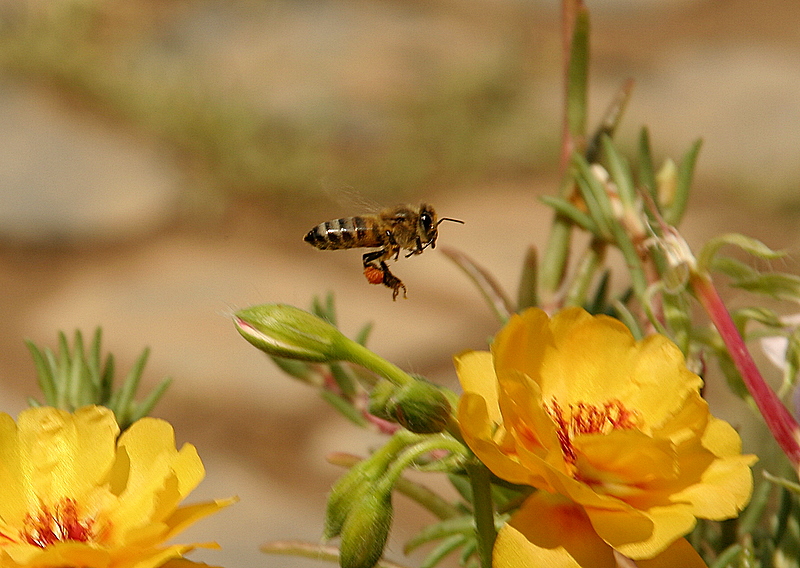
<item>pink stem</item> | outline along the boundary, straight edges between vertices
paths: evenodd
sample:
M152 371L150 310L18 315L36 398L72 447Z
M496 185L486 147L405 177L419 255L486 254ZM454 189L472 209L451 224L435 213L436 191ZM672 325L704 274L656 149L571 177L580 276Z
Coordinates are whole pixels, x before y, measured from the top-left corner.
M728 311L709 277L694 272L691 277L691 284L699 300L716 327L747 387L773 436L796 469L800 463L800 427L774 392L766 383L758 370L739 333Z

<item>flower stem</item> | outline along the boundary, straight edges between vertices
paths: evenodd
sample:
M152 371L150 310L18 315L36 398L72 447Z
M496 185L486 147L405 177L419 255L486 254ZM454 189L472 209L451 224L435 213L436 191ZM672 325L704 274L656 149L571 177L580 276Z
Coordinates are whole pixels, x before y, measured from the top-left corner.
M800 466L800 427L774 392L766 383L758 370L739 333L730 315L708 275L693 271L690 277L690 283L700 302L716 327L731 357L745 384L756 403L771 433L791 462L795 470Z
M492 552L496 535L493 506L491 494L490 474L486 466L476 460L469 460L465 466L472 487L475 524L478 547L478 554L481 568L492 568Z
M414 382L416 380L398 367L382 358L363 346L353 341L347 341L345 360L361 366L390 381L397 386L403 386Z

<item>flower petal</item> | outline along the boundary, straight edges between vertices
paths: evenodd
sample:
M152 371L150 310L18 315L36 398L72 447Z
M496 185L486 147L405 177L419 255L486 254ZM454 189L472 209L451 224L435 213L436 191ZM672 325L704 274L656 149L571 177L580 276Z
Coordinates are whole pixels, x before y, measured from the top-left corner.
M689 543L685 538L681 538L672 543L666 550L654 558L637 560L636 564L638 568L708 568L698 553Z
M691 503L694 515L703 518L714 520L721 520L735 517L749 500L752 494L753 482L750 467L756 461L756 457L751 455L739 455L713 461L703 471L700 481L681 491L677 491L671 496L674 501L685 501Z
M14 563L10 565L44 567L63 566L104 567L109 565L110 557L108 552L81 542L68 541L55 544L43 549L32 545L18 545L3 547L3 551ZM7 562L2 562L3 567L9 565Z
M22 473L20 461L20 451L17 436L17 426L13 419L8 414L0 414L0 524L3 534L8 534L8 530L1 526L6 523L13 523L17 520L24 518L27 511L27 501L23 488L26 478Z
M528 498L523 506L499 532L493 551L493 568L526 568L530 567L563 568L589 567L596 568L616 568L612 549L596 534L583 509L571 502L556 495L540 491Z
M485 400L476 394L466 393L461 398L458 408L458 419L464 439L472 450L485 465L496 475L513 483L533 485L533 473L503 451L493 439L494 427L489 418Z
M694 526L696 522L690 506L677 504L643 511L626 510L616 511L587 507L586 512L599 536L612 547L632 559L652 558L661 553L673 542L689 532Z
M105 476L113 461L115 440L119 429L111 411L103 407L89 406L77 410L74 414L49 407L32 408L20 413L17 422L17 433L21 467L30 484L26 489L27 510L35 510L42 504L53 504L66 497L80 499Z
M133 424L119 439L117 461L110 477L112 491L119 493L119 503L109 514L120 539L125 539L127 532L152 522L162 520L172 513L179 503L200 482L205 472L194 447L187 443L179 452L174 446L174 430L166 421L149 418L145 418Z
M597 490L602 492L604 487L609 487L608 493L612 493L610 488L615 485L629 485L633 491L636 486L654 479L666 477L673 480L679 473L675 452L669 441L654 439L637 430L619 430L603 434L584 435L576 437L575 444L578 456L576 464L580 477L589 481ZM626 451L619 451L624 447Z
M501 423L500 409L498 403L498 384L495 376L494 365L491 353L482 351L468 351L454 357L455 366L461 386L465 393L477 394L485 401L489 419L494 423Z
M521 373L536 380L539 375L539 371L546 353L554 348L552 336L547 315L544 311L537 309L530 309L520 314L512 315L504 327L496 336L491 348L496 371L499 375L510 369Z
M168 540L172 537L200 519L215 513L228 506L238 501L238 497L211 501L178 508L170 517L166 522L169 528L166 538Z

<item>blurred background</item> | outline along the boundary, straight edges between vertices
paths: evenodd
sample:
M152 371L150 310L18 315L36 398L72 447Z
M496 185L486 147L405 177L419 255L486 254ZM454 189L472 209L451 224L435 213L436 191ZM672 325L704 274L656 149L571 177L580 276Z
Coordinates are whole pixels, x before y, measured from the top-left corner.
M398 263L394 271L408 286L408 300L391 302L389 290L364 282L359 251L319 252L301 241L306 231L325 220L364 212L340 197L354 193L382 204L431 202L441 214L467 223L442 225L439 243L459 248L495 274L513 296L526 248L544 245L551 216L536 196L555 192L561 105L559 10L554 0L0 0L0 409L15 416L37 392L34 369L22 339L55 347L57 331L104 329L104 347L118 358L118 375L124 375L145 346L153 348L145 375L146 389L167 375L175 381L155 413L174 424L178 441L195 443L207 466L207 478L191 500L238 495L242 502L192 528L181 540L217 540L224 549L195 554L192 558L223 566L310 566L317 562L263 556L258 544L280 538L319 540L327 489L341 472L323 460L333 450L364 454L376 438L349 425L311 390L295 383L238 336L229 318L234 309L259 303L284 302L307 308L313 296L335 291L342 330L351 335L366 321L375 321L370 347L388 360L443 384L456 385L450 357L463 349L484 347L498 326L476 291L438 250ZM680 156L698 136L704 139L684 233L694 248L720 232L742 231L776 248L797 251L800 232L800 4L796 0L611 0L587 3L592 15L591 106L595 122L625 79L637 82L617 140L632 149L641 126L649 125L656 162ZM391 557L403 561L401 542L429 519L400 497ZM744 405L712 402L714 412L746 429ZM798 272L793 256L782 270Z

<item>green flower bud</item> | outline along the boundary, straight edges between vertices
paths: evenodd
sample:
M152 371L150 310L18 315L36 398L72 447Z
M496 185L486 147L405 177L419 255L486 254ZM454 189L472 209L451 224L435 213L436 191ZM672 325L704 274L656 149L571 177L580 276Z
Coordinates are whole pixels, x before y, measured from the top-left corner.
M235 326L241 335L254 346L272 356L318 362L324 362L344 359L342 346L351 341L329 323L314 315L290 305L278 304L265 304L237 311L234 315Z
M328 499L323 534L323 538L327 540L340 535L343 526L354 505L360 501L371 487L375 479L381 472L382 468L374 465L368 460L364 460L354 466L333 485Z
M380 489L377 484L370 484L363 496L351 509L342 528L340 550L340 568L373 568L381 558L388 536L391 524L393 510L391 500L391 490Z
M419 434L429 434L441 432L447 425L451 415L451 406L446 396L437 386L422 380L418 380L397 389L386 409L395 421L410 431Z
M374 387L370 393L368 405L368 412L377 417L387 420L394 421L393 411L395 404L394 396L399 387L387 380L380 380Z

